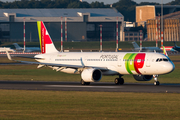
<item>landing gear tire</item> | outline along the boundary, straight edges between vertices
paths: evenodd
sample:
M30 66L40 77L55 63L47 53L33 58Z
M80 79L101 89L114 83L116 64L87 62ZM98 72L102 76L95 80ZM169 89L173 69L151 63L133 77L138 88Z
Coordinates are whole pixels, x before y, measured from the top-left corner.
M116 85L119 85L119 78L115 78L115 81L114 81Z
M158 75L153 75L154 79L154 84L155 86L159 86L160 84L160 82L158 80Z
M83 78L82 80L81 78L81 85L90 85L90 82L84 82Z
M123 85L124 83L124 79L122 78L120 78L120 85Z
M85 85L90 85L90 82L85 82Z
M160 85L160 82L159 81L155 81L154 84L156 86Z
M115 82L116 85L123 85L124 83L124 79L122 78L116 78L114 82Z

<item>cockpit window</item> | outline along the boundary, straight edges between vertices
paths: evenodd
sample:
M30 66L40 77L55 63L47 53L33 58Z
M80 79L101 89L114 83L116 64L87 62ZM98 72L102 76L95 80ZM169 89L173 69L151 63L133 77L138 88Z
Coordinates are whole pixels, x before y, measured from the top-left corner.
M168 59L164 58L163 57L163 61L168 61Z
M166 58L159 58L155 60L157 61L155 62L167 61L165 62L170 61Z
M159 57L156 61L157 63L159 61Z

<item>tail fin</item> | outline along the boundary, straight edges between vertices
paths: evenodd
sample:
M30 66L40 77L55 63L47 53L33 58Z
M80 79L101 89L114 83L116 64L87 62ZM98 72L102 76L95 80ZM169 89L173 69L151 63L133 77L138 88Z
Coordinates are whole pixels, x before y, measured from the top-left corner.
M39 36L40 44L41 51L44 55L44 53L49 53L58 52L54 45L50 36L43 22L44 21L37 21L37 24Z
M136 42L132 42L132 43L135 49L136 48L140 48Z
M13 45L14 45L16 49L22 49L22 47L20 47L17 43L13 43Z
M177 47L175 40L174 42L174 46Z

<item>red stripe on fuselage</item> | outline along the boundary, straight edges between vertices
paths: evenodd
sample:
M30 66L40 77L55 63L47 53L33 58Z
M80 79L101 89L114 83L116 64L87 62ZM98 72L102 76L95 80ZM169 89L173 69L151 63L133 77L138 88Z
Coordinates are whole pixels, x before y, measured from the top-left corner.
M135 58L134 61L134 67L137 73L140 74L142 73L138 70L144 66L145 55L147 54L143 53L138 53Z

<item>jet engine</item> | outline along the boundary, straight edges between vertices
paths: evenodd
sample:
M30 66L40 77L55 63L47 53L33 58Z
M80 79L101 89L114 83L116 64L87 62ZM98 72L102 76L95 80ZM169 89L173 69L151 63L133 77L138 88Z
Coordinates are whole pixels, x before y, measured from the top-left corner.
M90 68L88 69L84 69L81 74L81 78L86 82L97 82L101 80L102 76L102 74L100 70L98 69Z
M134 79L138 81L150 81L153 77L153 75L133 75Z

